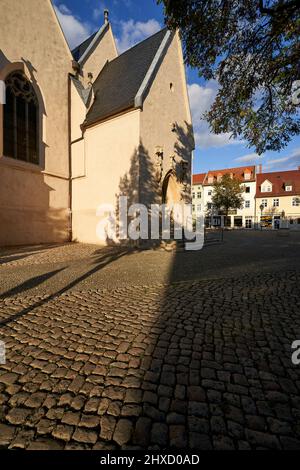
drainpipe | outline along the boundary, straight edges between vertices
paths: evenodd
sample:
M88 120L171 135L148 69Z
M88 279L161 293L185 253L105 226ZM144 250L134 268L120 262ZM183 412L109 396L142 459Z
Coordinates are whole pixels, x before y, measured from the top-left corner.
M68 77L68 148L69 176L69 240L71 243L73 239L72 214L72 163L71 140L71 83L70 74Z

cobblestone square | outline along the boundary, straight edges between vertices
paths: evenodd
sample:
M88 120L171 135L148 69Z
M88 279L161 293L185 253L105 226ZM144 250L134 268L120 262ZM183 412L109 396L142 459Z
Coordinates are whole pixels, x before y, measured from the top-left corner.
M159 250L138 251L85 245L73 245L9 249L0 251L0 339L6 345L6 364L0 365L0 447L14 449L192 449L300 449L300 366L293 365L291 344L300 337L300 232L285 237L273 232L226 232L224 243L213 243L199 252L170 253Z

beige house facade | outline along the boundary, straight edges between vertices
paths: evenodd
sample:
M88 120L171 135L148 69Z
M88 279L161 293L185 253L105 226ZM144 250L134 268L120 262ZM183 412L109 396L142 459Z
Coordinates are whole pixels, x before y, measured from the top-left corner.
M127 195L130 201L147 204L189 200L191 185L191 159L194 143L181 42L178 34L165 29L118 56L110 21L106 10L103 25L89 38L73 50L69 49L50 0L2 0L0 23L0 79L6 88L6 102L0 105L0 246L65 242L71 240L102 244L108 241L100 237L97 228L105 214L98 208L104 205L117 206L118 195Z
M256 201L256 215L265 229L271 229L288 228L294 230L300 230L300 166L297 170L263 173L257 176Z
M241 167L216 170L201 174L197 174L193 176L192 194L193 206L193 213L194 217L202 215L206 218L206 225L214 227L221 227L225 225L228 228L239 228L254 229L256 225L255 203L256 187L256 175L257 171L255 166ZM240 181L244 201L241 209L230 210L226 221L224 216L214 209L212 203L212 199L215 182L220 181L225 174L228 174Z

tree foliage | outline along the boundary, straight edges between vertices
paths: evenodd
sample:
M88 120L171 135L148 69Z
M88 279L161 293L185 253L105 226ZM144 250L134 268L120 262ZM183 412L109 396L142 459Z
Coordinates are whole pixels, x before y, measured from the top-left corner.
M212 204L214 208L224 212L227 217L229 210L236 209L241 209L243 205L244 200L242 195L243 191L240 181L236 178L232 178L229 174L225 174L220 181L215 182L213 186Z
M231 133L232 137L245 139L260 154L268 150L279 150L285 146L293 136L300 134L299 105L292 100L293 83L300 78L300 0L157 0L165 5L166 24L171 28L180 28L184 46L185 58L188 65L198 68L199 74L207 80L216 79L219 84L218 94L210 110L205 116L209 123L212 131L218 134L225 132Z

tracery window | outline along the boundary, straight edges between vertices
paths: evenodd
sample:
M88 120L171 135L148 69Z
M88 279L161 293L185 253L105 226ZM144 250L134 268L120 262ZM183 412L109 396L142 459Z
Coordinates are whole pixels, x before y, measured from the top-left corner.
M6 103L3 108L4 156L37 164L39 163L39 122L38 101L32 85L21 71L15 71L9 75L5 81L6 89Z

